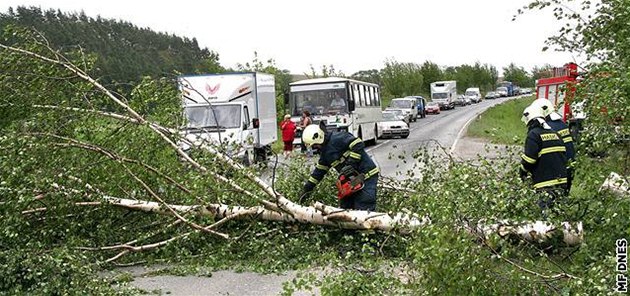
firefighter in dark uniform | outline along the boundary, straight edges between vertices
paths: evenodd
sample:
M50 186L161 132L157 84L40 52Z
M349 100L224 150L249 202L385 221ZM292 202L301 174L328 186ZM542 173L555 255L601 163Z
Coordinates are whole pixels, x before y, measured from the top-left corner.
M565 145L560 136L548 126L544 119L541 109L534 106L528 106L523 113L522 121L527 124L528 132L525 142L524 152L521 156L521 162L520 175L522 179L526 178L528 174L531 174L534 189L542 194L537 203L543 211L543 215L546 215L546 210L552 207L555 200L567 195L567 162Z
M545 98L538 98L531 105L542 109L541 110L546 122L551 128L559 134L565 145L568 164L567 169L567 190L570 191L573 178L573 169L575 158L575 149L573 140L569 128L562 120L562 116L556 112L553 103Z
M302 136L302 140L305 145L310 146L319 151L320 157L317 165L304 185L301 198L308 195L324 177L330 168L334 168L340 175L348 176L352 174L362 174L363 180L363 188L340 200L340 207L345 209L364 210L376 211L376 191L378 180L378 168L365 150L365 145L362 140L347 132L325 132L317 125L309 125L304 130Z

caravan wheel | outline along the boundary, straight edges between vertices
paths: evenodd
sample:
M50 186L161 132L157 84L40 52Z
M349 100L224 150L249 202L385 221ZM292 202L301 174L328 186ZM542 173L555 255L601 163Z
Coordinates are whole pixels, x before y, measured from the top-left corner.
M253 153L250 153L250 151L246 151L242 159L242 164L246 167L248 167L254 164L255 161Z

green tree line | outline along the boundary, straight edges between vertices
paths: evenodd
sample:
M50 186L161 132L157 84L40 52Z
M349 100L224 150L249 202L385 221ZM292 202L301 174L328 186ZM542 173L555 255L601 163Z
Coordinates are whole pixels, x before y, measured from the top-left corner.
M196 38L190 39L164 33L159 33L147 28L140 28L129 22L102 18L100 16L95 18L89 17L82 13L66 13L59 10L48 10L44 11L37 7L24 7L20 6L14 9L9 8L7 13L0 13L0 27L4 28L9 25L18 25L23 27L32 28L42 33L53 48L62 48L75 47L86 53L91 53L97 56L94 69L92 74L107 84L119 84L138 83L144 76L159 77L172 75L176 72L189 74L194 73L220 72L226 70L219 63L219 54L206 48L200 48Z

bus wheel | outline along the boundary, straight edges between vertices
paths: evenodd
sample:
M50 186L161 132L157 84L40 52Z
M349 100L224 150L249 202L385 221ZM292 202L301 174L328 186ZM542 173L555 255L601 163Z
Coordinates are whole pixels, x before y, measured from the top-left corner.
M372 144L375 145L377 145L378 141L378 128L376 124L375 123L374 130L374 139L372 140Z
M375 125L374 132L374 137L368 141L364 143L367 145L365 146L370 146L378 144L377 143L377 137L378 131Z

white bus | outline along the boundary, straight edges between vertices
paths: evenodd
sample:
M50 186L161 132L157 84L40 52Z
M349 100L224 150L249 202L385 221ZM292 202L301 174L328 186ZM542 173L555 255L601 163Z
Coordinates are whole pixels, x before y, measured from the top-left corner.
M380 87L375 84L344 78L332 77L296 81L290 84L289 106L293 122L299 122L304 110L309 111L314 124L322 122L326 125L328 131L347 131L360 138L368 144L376 144L378 134L377 122L382 120L381 100L379 91ZM295 143L299 144L301 140L297 135Z

